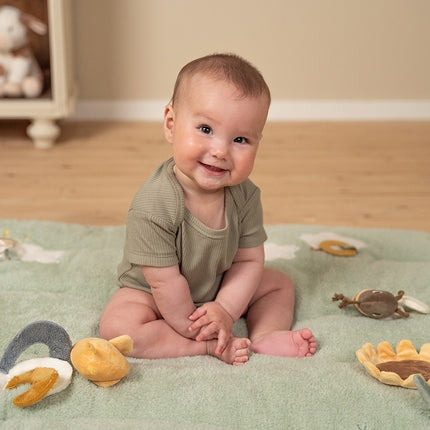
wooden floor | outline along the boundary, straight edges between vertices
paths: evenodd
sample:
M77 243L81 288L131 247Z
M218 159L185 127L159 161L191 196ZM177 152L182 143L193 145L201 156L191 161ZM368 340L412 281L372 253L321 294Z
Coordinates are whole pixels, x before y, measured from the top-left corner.
M357 123L268 123L252 177L262 190L265 224L301 224L410 229L430 231L430 122ZM127 210L135 191L156 165L170 155L170 146L163 140L162 126L158 123L126 122L63 122L61 139L54 148L49 150L35 150L25 135L26 121L0 121L0 218L52 220L91 225L119 225L124 223Z

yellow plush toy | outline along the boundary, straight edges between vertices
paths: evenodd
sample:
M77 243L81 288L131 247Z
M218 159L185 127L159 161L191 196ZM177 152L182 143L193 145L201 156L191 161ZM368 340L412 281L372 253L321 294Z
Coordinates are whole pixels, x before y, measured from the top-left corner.
M380 343L376 349L372 344L368 343L364 344L362 348L356 352L357 358L369 374L385 384L392 385L397 385L402 387L415 389L414 375L420 374L429 385L430 381L430 343L422 344L419 354L409 340L402 340L397 345L395 353L391 344L385 341Z
M96 384L102 387L108 387L117 383L125 376L129 373L129 364L124 355L130 354L133 348L133 342L130 336L122 335L109 341L98 338L88 338L78 341L71 350L71 360L73 365L82 376Z

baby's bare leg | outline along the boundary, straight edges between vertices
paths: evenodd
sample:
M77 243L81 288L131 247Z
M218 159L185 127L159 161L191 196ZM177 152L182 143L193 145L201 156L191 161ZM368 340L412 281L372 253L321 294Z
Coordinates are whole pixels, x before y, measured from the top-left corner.
M103 338L109 339L124 334L130 335L135 343L131 356L138 358L173 358L186 356L205 355L210 354L230 364L242 364L248 360L249 339L232 338L222 356L216 356L214 352L217 340L200 342L184 337L171 328L161 317L151 295L143 291L129 288L122 288L113 295L100 320L100 333Z
M294 304L295 296L294 287L289 277L281 272L269 269L265 269L260 286L250 304L247 316L247 320L251 343L251 349L257 353L279 356L302 357L311 356L316 350L316 343L312 332L307 329L291 331L294 313Z

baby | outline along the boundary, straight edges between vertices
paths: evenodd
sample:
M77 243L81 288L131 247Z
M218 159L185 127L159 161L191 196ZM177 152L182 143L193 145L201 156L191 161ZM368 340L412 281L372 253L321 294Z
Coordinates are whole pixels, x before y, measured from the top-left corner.
M294 286L286 274L264 267L264 242L267 237L264 229L259 190L248 178L252 170L271 100L270 92L260 72L245 60L233 54L214 54L189 62L179 73L171 102L164 111L164 131L166 139L172 146L173 157L160 165L137 192L127 216L126 239L123 259L118 269L120 288L112 296L101 318L100 333L106 340L126 333L134 339L133 357L161 358L202 355L213 355L229 364L240 365L248 360L249 352L280 356L299 357L311 356L316 351L316 342L310 329L291 331L295 296ZM246 316L249 338L236 338L232 332L233 324L242 316Z

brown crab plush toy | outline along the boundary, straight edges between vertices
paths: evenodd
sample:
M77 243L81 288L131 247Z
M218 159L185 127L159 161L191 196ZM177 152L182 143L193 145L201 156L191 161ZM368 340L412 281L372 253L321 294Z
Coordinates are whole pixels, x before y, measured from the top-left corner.
M349 305L353 305L359 312L368 317L378 319L390 317L396 314L407 319L410 314L404 310L404 306L421 313L430 313L430 309L427 305L412 297L404 295L404 291L399 291L396 296L389 292L383 290L365 289L356 294L351 300L342 294L334 294L331 301L340 301L338 307L343 308Z

